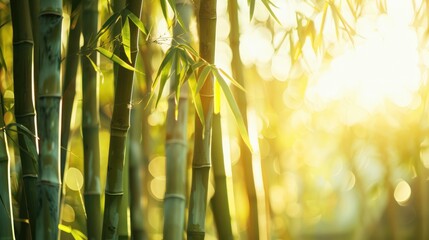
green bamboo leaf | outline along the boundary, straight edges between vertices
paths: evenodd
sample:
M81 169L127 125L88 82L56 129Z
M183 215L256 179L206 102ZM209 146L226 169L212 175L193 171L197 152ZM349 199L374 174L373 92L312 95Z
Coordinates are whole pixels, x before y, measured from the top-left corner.
M215 78L219 84L231 110L233 114L237 124L239 132L243 140L251 151L253 151L251 146L250 141L246 127L242 116L240 110L238 106L228 85L217 69L215 69L212 71L215 77Z
M106 20L106 21L102 26L98 32L96 36L95 40L98 40L107 30L121 18L121 12L116 12Z
M104 76L101 70L97 64L88 56L86 56L87 58L90 62L94 70L100 75L101 81L102 82L104 82Z
M163 15L165 20L168 21L168 11L167 0L161 0L160 2Z
M217 69L222 73L222 75L226 76L231 83L238 88L244 92L246 92L246 91L243 86L240 85L235 79L222 69L220 68Z
M102 47L97 47L94 49L104 56L118 64L126 69L136 72L141 73L139 70L135 69L135 68L124 61L119 57L117 55Z
M170 62L172 58L175 54L176 52L175 48L170 48L167 52L163 60L160 65L159 70L158 68L157 74L152 85L152 88L157 85L158 81L159 78L162 72L166 67L166 65Z
M199 57L199 55L197 51L189 45L187 44L179 44L177 47L184 49L187 53L189 57L191 57L193 59L197 57Z
M255 0L248 0L249 10L250 20L252 20L254 14L255 4Z
M133 13L127 9L124 10L127 16L137 27L143 34L147 36L148 34L148 32L142 21Z
M275 6L273 7L277 7L269 0L261 0L262 2L265 6L269 12L270 14L276 21L278 23L281 25L280 21L279 20L273 11L270 5Z
M189 79L188 83L191 90L191 95L193 99L193 102L197 115L202 123L203 129L205 125L204 123L205 123L204 113L200 96L199 92L196 91L196 84L197 86L196 79L194 78L189 78Z
M131 43L130 36L130 27L128 18L125 18L125 21L123 25L121 30L122 42L124 49L126 55L128 60L130 63L132 62L131 57L131 51L130 47Z
M196 89L197 92L201 92L200 91L206 80L208 76L213 69L210 65L206 65L201 71L198 77L198 79Z
M172 59L172 61L168 61L165 67L162 69L160 77L160 85L157 98L155 105L156 106L157 106L159 102L162 95L163 90L167 81L170 77L171 75L176 74L174 69L172 73L172 71L171 70L173 65L174 67L176 63L175 63L177 59L176 58L177 55L175 53L174 56Z

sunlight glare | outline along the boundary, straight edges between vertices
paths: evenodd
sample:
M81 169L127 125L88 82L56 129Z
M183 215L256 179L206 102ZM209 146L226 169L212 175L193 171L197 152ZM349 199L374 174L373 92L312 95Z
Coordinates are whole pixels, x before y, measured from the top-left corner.
M350 98L358 105L371 112L386 101L390 101L400 107L409 107L413 102L414 96L420 85L420 71L418 65L417 38L416 33L409 25L412 15L411 3L406 4L405 1L389 1L389 8L388 15L382 15L375 19L365 19L365 24L358 24L356 42L356 46L347 50L332 60L329 67L318 76L309 94L315 94L326 102ZM314 96L307 96L311 99L318 99ZM361 38L358 34L364 34Z
M411 195L411 188L409 184L406 181L402 180L397 184L397 185L394 191L394 197L398 204L403 205L407 202Z

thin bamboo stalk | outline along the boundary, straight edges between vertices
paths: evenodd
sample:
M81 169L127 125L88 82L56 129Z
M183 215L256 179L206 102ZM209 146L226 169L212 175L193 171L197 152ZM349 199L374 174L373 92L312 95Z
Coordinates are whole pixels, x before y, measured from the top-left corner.
M4 105L3 96L4 95L0 94L0 127L1 131L0 138L0 197L2 202L2 206L0 208L0 225L2 230L0 232L0 239L15 239L14 230L13 216L12 209L11 188L10 183L10 161L9 154L7 146L7 138L6 134L5 123L3 119L4 113L3 109Z
M166 190L164 200L164 227L163 236L165 240L176 239L183 239L185 222L186 192L186 186L187 148L188 97L188 89L186 85L180 89L176 89L179 80L177 72L172 74L170 81L170 96L168 100L168 105L166 125L166 141L165 145L166 159ZM173 46L182 43L190 43L191 37L189 28L190 22L193 12L193 7L190 1L183 1L177 0L175 4L177 11L183 22L183 26L176 22L173 29ZM176 101L174 91L181 91L180 98ZM177 106L177 119L175 112ZM176 66L172 66L172 69L176 69Z
M36 86L34 90L35 102L36 109L37 109L38 95L38 88L37 90L39 75L39 53L40 49L39 44L40 46L39 35L39 21L40 5L40 1L42 0L28 0L30 5L31 24L33 35L33 40L34 44L33 49L34 54L33 59L33 78L34 86Z
M64 177L64 172L67 166L68 147L68 143L70 134L70 126L72 114L76 91L76 77L79 61L79 57L78 53L80 46L81 24L81 16L74 16L76 17L71 19L70 23L68 39L65 70L64 71L63 89L62 108L62 120L61 125L62 129L61 133L61 145L63 149L61 151L61 179L65 178ZM71 13L75 13L77 12L82 0L72 0Z
M130 123L130 109L133 80L133 72L122 67L118 68L118 80L121 84L116 85L115 97L111 125L107 177L105 193L105 203L103 224L102 239L112 239L117 238L117 232L119 216L119 209L123 194L123 183L122 179L125 156L126 138ZM130 24L130 46L132 63L129 62L125 54L123 46L120 47L120 57L134 67L137 50L137 29L134 24ZM141 6L142 0L127 0L127 8L138 17L140 16Z
M32 74L33 74L33 38L31 24L29 4L28 0L14 0L10 2L11 8L13 32L13 58L14 88L15 96L20 96L15 98L15 117L17 123L27 128L34 136L29 136L24 133L18 134L18 140L20 147L20 154L24 187L23 193L25 194L26 210L23 205L19 216L24 216L28 215L32 237L35 233L35 224L37 204L37 185L38 171L36 162L37 158L37 151L38 147L36 139L36 125L34 101L34 90ZM27 223L23 223L22 226L27 225Z
M245 180L244 180L246 188L249 205L249 215L247 223L247 239L259 239L259 230L258 207L257 196L253 171L252 155L249 148L246 145L244 141L240 138L239 143L241 153L239 161L243 169ZM234 78L241 86L245 86L243 71L243 65L240 58L239 41L240 34L238 18L238 6L236 0L232 0L228 2L228 10L231 29L230 30L229 40L232 53L232 74ZM233 89L234 95L240 110L245 125L248 126L247 115L247 102L245 92L239 89L234 86Z
M205 122L203 124L197 115L195 117L195 132L194 149L192 171L192 182L187 233L189 240L196 239L204 239L205 233L205 222L207 199L209 173L211 165L210 146L211 148L211 129L213 113L213 99L214 95L213 86L213 75L209 74L203 86L200 91L202 105ZM217 15L216 10L216 0L202 0L200 4L198 20L199 20L199 37L200 41L199 46L200 56L209 63L214 63Z
M82 114L82 129L83 139L84 161L84 193L85 205L87 216L87 225L88 239L101 239L101 201L100 170L99 124L100 126L99 114L98 83L97 74L91 62L98 64L98 55L95 51L88 56L82 56L81 60L82 66L82 91L83 95ZM84 48L88 47L94 40L98 30L98 0L83 0L82 5L82 20L85 24L81 27L84 38Z
M39 59L40 63L38 87L38 130L40 141L39 166L39 209L37 207L36 240L49 240L58 238L59 209L60 189L61 184L60 173L60 127L61 105L61 85L60 76L61 54L62 0L41 0L40 3L39 31L40 43L40 54Z
M219 239L234 239L231 222L232 223L230 208L228 197L228 186L227 182L228 180L225 168L224 156L223 155L224 153L222 143L221 117L219 112L213 116L212 145L212 150L211 155L212 159L213 171L215 183L215 192L211 200L211 205Z

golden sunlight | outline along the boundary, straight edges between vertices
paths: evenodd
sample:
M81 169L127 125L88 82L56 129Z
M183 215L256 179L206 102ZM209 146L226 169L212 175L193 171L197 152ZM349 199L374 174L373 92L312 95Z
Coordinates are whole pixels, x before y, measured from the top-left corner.
M388 10L387 14L376 16L368 16L359 19L356 24L357 35L354 39L354 46L335 56L329 66L314 77L314 84L310 85L307 94L308 99L324 102L326 104L333 101L346 99L368 111L373 111L387 101L401 107L412 107L419 99L415 94L420 86L420 72L418 64L419 59L416 33L410 25L413 19L411 1L392 1L387 2Z

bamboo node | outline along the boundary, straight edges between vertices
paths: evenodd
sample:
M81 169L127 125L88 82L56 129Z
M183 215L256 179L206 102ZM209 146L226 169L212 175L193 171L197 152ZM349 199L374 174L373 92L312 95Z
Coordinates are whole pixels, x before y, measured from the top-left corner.
M177 199L186 200L185 196L184 196L180 194L165 194L164 199L168 199L172 198Z
M192 168L196 169L207 168L211 168L211 164L203 164L197 165L193 164L192 167Z
M167 145L172 144L177 144L182 145L186 147L187 147L187 141L180 139L168 139L170 140L166 140L165 144Z

